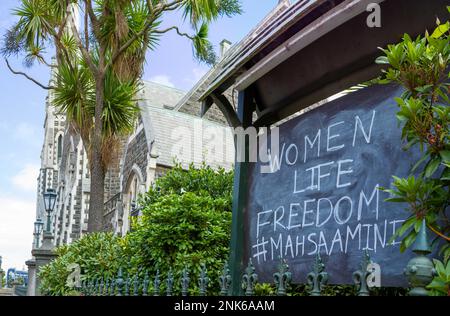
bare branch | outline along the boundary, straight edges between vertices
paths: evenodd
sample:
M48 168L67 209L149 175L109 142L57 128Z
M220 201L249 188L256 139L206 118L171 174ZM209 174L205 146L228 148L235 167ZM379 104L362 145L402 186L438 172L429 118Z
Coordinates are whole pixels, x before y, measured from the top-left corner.
M99 21L97 17L94 12L91 0L85 0L85 9L88 13L92 26L93 31L95 36L96 36L97 41L100 41L100 28Z
M189 38L190 40L194 40L194 37L189 35L189 34L181 32L177 26L172 26L172 27L162 30L155 30L154 33L161 34L168 32L172 30L174 30L176 31L178 35Z
M23 76L37 85L46 90L56 89L55 88L54 86L47 86L42 84L35 79L31 77L25 73L24 72L16 71L10 66L8 59L5 58L5 59L7 66L12 73L16 75L21 75Z
M57 68L57 66L50 63L46 61L44 57L42 55L38 55L36 56L41 63L51 68Z
M84 23L85 31L85 42L86 48L89 52L90 49L89 44L89 16L87 8L85 7Z

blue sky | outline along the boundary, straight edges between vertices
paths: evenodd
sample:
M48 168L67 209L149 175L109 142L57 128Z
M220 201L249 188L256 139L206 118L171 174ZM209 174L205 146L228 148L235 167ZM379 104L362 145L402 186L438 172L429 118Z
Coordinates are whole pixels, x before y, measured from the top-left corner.
M0 59L0 222L0 254L3 258L3 270L13 266L22 270L25 261L31 257L33 223L35 219L36 181L40 164L40 154L44 133L43 129L46 91L23 78L10 73L2 59ZM188 91L209 68L193 59L191 43L173 33L163 36L156 50L148 54L145 68L144 79L155 81ZM279 0L243 0L243 14L232 18L223 18L213 23L210 28L210 39L218 52L219 43L225 38L235 44L244 36L277 4ZM0 0L0 37L15 20L10 11L19 4L19 0ZM27 70L29 74L43 82L48 82L49 74L48 69L43 67L35 67ZM162 25L180 25L183 30L189 30L188 25L182 23L179 14L170 14ZM17 69L23 69L21 61L13 58L9 61Z

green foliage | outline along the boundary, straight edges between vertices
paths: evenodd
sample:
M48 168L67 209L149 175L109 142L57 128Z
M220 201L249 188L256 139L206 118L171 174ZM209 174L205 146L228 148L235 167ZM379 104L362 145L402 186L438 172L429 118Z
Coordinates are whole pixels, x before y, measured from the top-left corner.
M439 226L438 220L439 218L438 214L435 210L440 209L446 204L448 197L448 193L443 188L439 180L432 179L428 180L418 177L410 176L407 178L399 178L394 176L394 180L393 185L396 189L389 189L381 188L386 192L390 193L392 197L385 200L391 202L408 203L408 209L412 214L402 225L400 229L392 236L391 241L398 237L403 237L406 233L406 236L401 240L400 251L403 252L412 245L420 229L423 217L430 226Z
M430 36L427 32L425 37L418 37L414 40L409 36L405 34L402 41L397 44L390 45L385 49L381 49L385 54L377 59L378 63L390 65L388 69L384 70L384 78L380 79L380 83L396 82L407 88L401 98L395 98L399 109L397 117L403 126L402 137L406 143L405 150L409 150L413 145L418 145L423 153L422 157L411 170L411 174L417 174L404 179L394 177L393 189L383 189L392 196L386 201L408 203L412 215L403 225L398 232L399 237L405 235L401 247L402 251L412 245L416 237L421 220L425 218L429 228L448 241L445 235L450 232L446 211L450 200L449 180L450 138L450 111L448 94L450 87L448 80L450 76L448 72L450 61L449 22L439 25ZM449 257L450 253L446 249L445 258Z
M206 265L210 281L208 285L209 294L218 294L219 288L218 280L224 261L228 259L231 221L231 210L233 173L220 169L216 171L205 165L198 169L191 165L187 171L178 165L164 176L158 179L153 187L141 198L143 216L132 224L132 232L121 238L106 233L88 234L71 244L57 248L57 259L42 268L40 273L42 291L51 295L70 295L76 293L65 284L70 272L68 266L75 263L79 265L84 278L116 277L119 267L123 267L124 275L138 275L142 278L147 271L152 278L159 268L161 281L161 291L165 290L165 282L168 272L172 269L175 279L174 287L175 293L179 293L182 270L188 267L190 275L190 294L198 294L198 279L202 264ZM149 291L153 290L151 285Z
M397 115L399 122L403 125L402 138L406 143L404 150L410 150L414 145L419 146L422 153L422 157L411 170L411 175L406 178L394 177L393 189L382 188L392 196L385 201L407 203L412 214L395 234L394 238L398 236L403 237L400 248L402 252L413 244L424 218L427 225L436 235L436 240L441 240L443 245L440 251L444 258L444 262L448 263L450 256L449 236L450 230L450 223L448 216L450 201L450 105L449 96L450 86L449 81L450 75L448 71L450 64L450 42L449 38L450 22L441 23L437 21L437 26L430 36L428 32L422 37L418 37L414 40L409 36L405 34L401 42L397 44L389 45L386 49L382 49L384 55L377 59L377 63L389 65L379 83L397 82L407 89L401 97L395 100L399 108ZM434 279L431 287L435 293L448 289L450 281L447 277L448 273L439 262L435 260L435 268L442 272Z
M276 294L276 288L274 284L266 283L257 283L254 290L255 292L255 296L275 296Z
M161 23L167 13L177 10L181 12L185 20L187 20L195 31L202 30L201 41L199 36L185 36L193 41L194 54L197 59L207 63L215 62L215 56L212 52L212 44L207 40L208 32L206 26L218 18L225 16L230 17L242 12L240 0L203 0L167 1L155 0L150 1L142 0L123 1L119 0L98 0L92 2L92 10L98 22L89 15L88 42L94 49L103 46L106 50L105 58L111 57L118 49L117 45L123 45L129 41L133 42L124 53L128 63L135 64L138 71L134 73L140 75L145 58L146 49L155 49L161 34L166 33L169 29L161 29ZM40 53L45 47L55 46L58 52L59 58L69 58L61 53L64 45L59 45L65 41L61 37L60 31L65 28L67 15L66 5L69 1L62 0L21 0L13 13L19 20L6 34L2 52L4 56L16 55L21 52L30 53L37 49ZM76 4L85 11L85 1L70 1ZM123 60L118 59L114 62L124 65ZM73 49L78 50L76 44ZM80 33L80 38L85 35Z
M180 279L183 268L187 267L191 272L192 293L198 292L198 278L202 263L206 265L210 281L209 288L213 291L219 291L218 278L223 266L223 262L228 258L230 234L233 173L220 169L216 171L205 165L197 169L191 165L188 171L183 170L179 164L163 177L158 179L153 187L142 197L143 215L133 225L133 230L125 238L126 249L131 253L139 252L139 256L132 258L134 266L144 267L153 274L158 268L163 279L171 268L176 279ZM179 290L181 284L175 283L174 287L175 291Z
M228 172L222 168L215 170L208 166L202 164L201 168L195 168L192 164L186 172L179 163L162 177L157 179L155 183L144 196L142 196L144 204L150 204L169 194L174 194L181 195L185 192L190 192L202 195L208 195L214 198L228 198L229 200L230 212L231 210L232 194L233 176L233 172Z
M93 233L85 236L69 245L62 246L56 249L57 258L49 264L41 268L39 275L41 281L40 288L42 292L48 295L70 295L76 291L66 285L71 270L67 268L72 264L79 264L83 278L111 277L115 276L120 265L125 265L126 259L123 255L120 239L109 233Z
M434 263L436 272L436 275L431 283L426 287L430 290L430 294L434 296L450 296L450 261L447 262L446 267L441 261L434 259Z
M87 66L83 65L78 67L72 68L67 65L61 65L57 75L58 84L55 89L55 95L54 104L61 112L66 114L69 120L81 130L87 129L86 133L93 126L95 109L95 82ZM139 89L137 83L128 81L121 81L114 75L112 71L108 71L105 78L105 83L103 115L103 133L104 137L110 137L114 135L123 135L132 132L139 109L136 103L136 95Z
M353 296L358 295L355 286L351 285L327 285L323 287L321 295L324 296ZM381 287L371 289L371 296L406 296L409 289L401 288L395 288ZM292 285L288 291L288 296L310 296L308 285L304 284ZM258 284L255 288L255 292L259 295L275 295L276 291L275 287L269 284Z
M137 83L141 79L148 49L155 49L161 35L174 30L182 37L191 41L195 57L200 61L213 64L216 60L212 45L208 39L208 24L219 17L236 15L241 12L240 0L176 0L172 1L154 0L98 0L92 1L70 0L19 0L17 9L13 13L19 20L6 32L0 52L5 58L13 56L23 58L25 66L30 67L35 61L50 68L54 74L58 73L58 80L52 80L50 85L44 85L22 72L15 71L7 64L13 73L22 75L41 87L50 90L56 90L58 107L68 113L69 123L80 135L88 155L97 159L90 159L92 192L96 186L98 193L90 197L90 218L101 218L103 210L94 206L103 204L104 188L98 183L103 183L106 171L115 157L116 150L120 145L119 135L130 133L134 126L138 108L135 103ZM180 11L188 21L193 35L180 31L176 23L163 29L162 22L174 11ZM87 17L77 29L70 5L77 7ZM56 62L51 64L45 60L44 53L47 49L55 50ZM101 226L90 221L88 231L101 231ZM95 120L92 113L97 113Z

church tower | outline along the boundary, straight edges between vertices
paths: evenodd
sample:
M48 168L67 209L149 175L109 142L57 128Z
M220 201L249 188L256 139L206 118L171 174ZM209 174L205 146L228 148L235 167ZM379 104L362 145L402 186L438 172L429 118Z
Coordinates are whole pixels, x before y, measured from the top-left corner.
M40 219L45 222L47 218L43 200L43 195L47 189L54 189L58 194L58 198L54 213L52 217L52 225L55 229L54 234L58 235L59 218L58 209L61 199L61 189L65 184L61 182L60 175L61 161L63 160L65 135L67 131L67 125L65 113L60 113L57 108L53 105L54 95L54 91L50 89L45 101L44 141L41 152L41 166L38 178L36 213L36 219ZM69 19L69 23L74 23L79 30L80 22L79 11L78 6L74 4L70 4L70 11L73 17L72 19ZM56 69L51 69L50 83L51 85L56 81ZM73 33L69 24L66 28L66 32ZM56 65L56 58L52 58L52 64Z

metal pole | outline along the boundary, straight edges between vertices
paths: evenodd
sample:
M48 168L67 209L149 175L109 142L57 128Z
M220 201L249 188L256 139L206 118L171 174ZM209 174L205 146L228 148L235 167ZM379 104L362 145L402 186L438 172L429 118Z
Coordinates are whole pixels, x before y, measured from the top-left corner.
M231 280L232 278L231 291L231 295L242 295L241 280L242 275L245 264L244 251L244 228L246 208L246 203L248 188L248 175L249 163L247 159L247 155L249 147L249 143L246 137L245 142L244 157L246 157L243 162L236 161L235 168L233 200L232 215L232 223L231 242L230 247L231 251L230 256ZM238 116L244 129L252 125L253 104L252 95L248 89L239 93L238 112ZM235 144L238 149L239 144ZM238 154L236 150L236 158Z
M50 210L46 210L47 212L47 225L46 232L50 233L51 228L50 227Z

